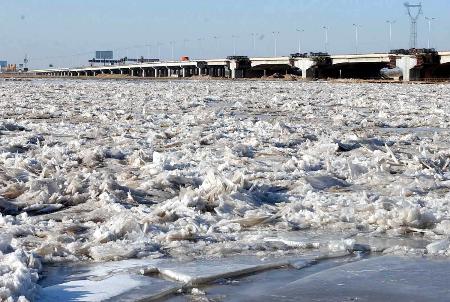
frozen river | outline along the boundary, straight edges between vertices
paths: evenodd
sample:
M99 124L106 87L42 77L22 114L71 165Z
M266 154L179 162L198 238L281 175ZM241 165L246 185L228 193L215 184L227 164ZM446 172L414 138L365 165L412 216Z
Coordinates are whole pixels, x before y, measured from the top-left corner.
M94 292L98 285L89 282L105 281L105 293L88 295L91 302L120 295L124 300L131 299L126 292L169 294L190 290L205 300L208 295L191 282L208 283L221 279L287 267L297 270L340 257L349 262L338 266L357 265L362 255L374 254L385 257L368 259L368 271L379 264L388 267L415 265L412 270L437 265L445 275L450 248L450 210L450 85L436 85L261 81L130 81L34 80L18 82L0 81L0 299L49 301L67 293L67 288L80 288L81 292ZM107 273L108 278L95 279L97 270L119 260L122 270ZM295 282L300 277L289 270L290 282L310 288L315 278ZM295 286L273 290L296 297ZM74 277L82 267L89 267L89 278ZM439 260L421 263L411 260L423 256ZM213 271L203 271L204 261L212 261ZM63 267L75 268L61 272L61 279L55 278ZM212 287L210 291L222 294L220 287ZM72 293L73 301L81 297Z

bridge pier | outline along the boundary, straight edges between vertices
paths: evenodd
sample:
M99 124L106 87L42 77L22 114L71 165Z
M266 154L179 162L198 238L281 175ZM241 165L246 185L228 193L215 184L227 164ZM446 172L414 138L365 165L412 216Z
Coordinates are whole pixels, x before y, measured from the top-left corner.
M408 56L402 56L396 59L396 66L402 70L403 74L403 81L407 82L413 79L411 76L412 75L412 71L417 64L417 59L416 57Z
M234 59L230 60L229 67L230 71L230 75L232 79L243 78L246 76L246 71L250 72L253 66L252 65L252 60L251 62L249 58L243 57L245 58Z
M302 74L302 79L309 79L314 78L314 72L312 69L312 67L316 66L316 62L315 62L310 58L301 58L294 61L294 66L300 69Z

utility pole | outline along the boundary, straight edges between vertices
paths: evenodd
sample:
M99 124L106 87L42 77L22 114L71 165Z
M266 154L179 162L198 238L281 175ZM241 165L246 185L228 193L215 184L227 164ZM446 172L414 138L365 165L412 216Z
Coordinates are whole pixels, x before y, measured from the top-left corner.
M281 33L279 31L276 31L272 32L272 33L274 37L274 56L277 57L277 35Z
M362 26L355 23L353 25L355 28L355 46L356 54L358 54L359 42L359 28L363 27Z
M418 38L417 29L417 22L419 18L422 13L422 5L421 3L417 4L411 4L407 1L404 5L407 9L411 24L410 27L411 27L410 31L410 48L413 49L417 48L417 36ZM414 13L414 9L416 10Z
M388 51L391 51L392 45L392 27L394 23L395 25L396 21L397 20L388 20L385 22L389 24L389 42L388 49L389 47Z
M323 28L325 32L325 52L328 53L328 32L329 28L327 26L323 26Z
M301 39L302 41L301 37L302 39L302 34L304 31L304 30L299 28L296 30L298 33L298 53L300 54L302 50L302 42Z
M428 39L427 48L430 49L431 47L431 25L432 21L436 20L436 18L432 17L425 17L425 18L428 22Z

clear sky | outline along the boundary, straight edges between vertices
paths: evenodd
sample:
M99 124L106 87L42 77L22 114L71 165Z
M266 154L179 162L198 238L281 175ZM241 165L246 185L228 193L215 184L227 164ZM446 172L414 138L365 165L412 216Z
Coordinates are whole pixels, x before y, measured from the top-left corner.
M297 51L299 36L297 28L305 30L301 35L302 51L325 51L324 25L329 27L329 53L355 53L355 23L361 25L359 36L359 52L376 52L387 51L389 44L388 25L385 20L394 20L392 48L407 48L409 39L409 20L402 0L167 0L0 0L0 60L5 59L12 63L21 63L26 53L30 58L30 67L47 67L50 63L56 66L80 66L94 56L94 50L114 50L116 55L129 57L144 56L172 58L170 41L174 41L174 57L185 55L192 57L223 57L233 54L233 35L236 43L236 53L240 55L274 55L274 41L273 32L278 32L277 55L287 55ZM427 47L428 27L424 16L437 18L432 25L431 46L441 50L450 49L450 0L422 0L424 12L419 21L419 47ZM257 33L256 46L254 51L251 33ZM409 0L414 3L419 0Z

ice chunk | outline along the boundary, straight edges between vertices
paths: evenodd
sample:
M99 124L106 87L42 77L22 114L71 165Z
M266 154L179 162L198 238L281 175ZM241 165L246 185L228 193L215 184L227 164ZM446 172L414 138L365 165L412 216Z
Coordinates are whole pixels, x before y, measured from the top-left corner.
M430 301L445 301L450 298L447 275L450 268L450 262L417 258L385 257L377 257L371 259L354 262L312 274L270 292L255 293L251 300L270 301L294 301L299 297L306 301L345 301L349 300L368 301L409 301L413 302Z
M434 242L426 246L426 248L429 254L433 254L442 253L446 252L448 250L450 246L450 241L446 239L444 240L442 240Z
M7 254L0 253L0 301L9 301L8 298L14 300L19 299L32 298L36 292L37 288L38 274L38 269L34 267L39 266L38 260L32 259L30 255L20 250L15 251Z
M245 258L240 260L231 258L232 259L202 260L194 261L180 265L176 262L172 264L168 263L159 265L159 269L160 273L174 280L186 283L194 286L208 283L220 279L234 277L276 268L289 265L289 260L271 261L261 261L256 259L250 260Z
M436 225L435 230L435 232L439 234L450 235L450 220L444 220L442 221Z
M173 293L180 289L179 285L169 281L142 276L126 274L118 274L103 279L93 280L88 279L71 281L43 288L37 301L40 302L80 301L87 301L91 302L102 301L123 301L152 300L158 299Z
M344 181L331 176L324 175L322 176L316 176L306 177L306 180L314 189L319 190L325 190L331 188L340 188L349 186L349 184L348 183Z

